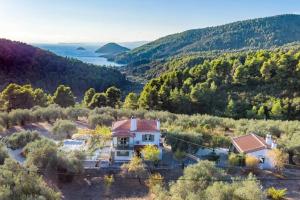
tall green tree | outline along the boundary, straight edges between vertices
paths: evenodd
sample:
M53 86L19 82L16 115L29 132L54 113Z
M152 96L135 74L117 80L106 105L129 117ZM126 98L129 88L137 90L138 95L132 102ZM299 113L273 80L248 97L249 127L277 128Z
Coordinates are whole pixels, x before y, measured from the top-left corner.
M39 106L46 107L49 103L48 101L49 97L41 88L38 88L34 90L34 104Z
M121 98L121 93L120 89L119 89L115 87L111 87L106 90L107 102L108 106L113 107L113 108L117 106L120 102Z
M137 109L138 107L138 95L135 93L129 93L126 97L124 102L123 107L129 109Z
M18 109L16 108L25 109L32 108L35 104L35 97L34 92L31 86L29 85L20 86L20 85L12 83L13 84L9 84L2 92L1 99L2 99L4 103L4 107L7 111L11 111L13 109Z
M101 93L96 93L93 97L88 105L88 107L92 109L98 107L104 107L108 105L107 102L108 104L108 99L106 95L107 94Z
M60 105L61 107L65 107L74 106L75 104L75 98L72 92L71 88L63 85L60 85L56 90L52 98L52 101L56 104Z
M86 91L84 96L83 103L85 106L88 106L92 100L92 99L96 92L94 88L91 88Z
M273 103L271 111L272 115L275 119L279 119L282 118L284 109L283 108L281 104L280 100L277 100Z

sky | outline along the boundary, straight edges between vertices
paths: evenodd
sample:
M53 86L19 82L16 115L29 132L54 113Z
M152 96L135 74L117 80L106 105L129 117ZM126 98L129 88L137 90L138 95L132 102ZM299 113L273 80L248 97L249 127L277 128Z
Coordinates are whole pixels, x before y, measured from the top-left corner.
M62 42L69 43L119 42L142 41L151 41L166 35L192 29L218 25L241 20L283 14L300 14L300 0L0 0L0 38L4 38L31 43L58 43Z

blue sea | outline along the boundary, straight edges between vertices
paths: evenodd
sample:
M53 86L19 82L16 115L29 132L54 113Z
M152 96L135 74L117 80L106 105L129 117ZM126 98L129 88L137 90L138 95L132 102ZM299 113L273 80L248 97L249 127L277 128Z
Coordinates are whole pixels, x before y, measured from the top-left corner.
M94 52L103 45L102 44L98 45L93 45L73 44L33 44L33 45L42 49L48 50L60 56L65 57L74 58L82 61L86 63L104 66L122 66L122 65L112 62L108 61L105 57L99 57L102 55ZM78 47L82 47L86 50L77 50Z

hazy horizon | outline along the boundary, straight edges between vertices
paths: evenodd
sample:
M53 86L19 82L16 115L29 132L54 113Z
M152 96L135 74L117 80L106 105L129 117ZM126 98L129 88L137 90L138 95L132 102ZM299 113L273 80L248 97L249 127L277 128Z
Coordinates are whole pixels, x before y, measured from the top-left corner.
M0 21L1 29L0 38L5 38L30 43L43 43L47 44L68 43L100 43L115 42L120 43L142 41L151 41L170 34L181 32L187 30L220 25L237 21L284 14L300 14L300 2L295 0L288 0L284 1L276 0L268 0L262 1L258 0L244 1L226 0L228 1L216 0L208 1L186 0L188 1L173 0L171 4L169 0L154 0L150 1L130 0L117 0L111 1L97 0L81 1L61 0L43 1L29 0L25 1L21 0L0 0Z

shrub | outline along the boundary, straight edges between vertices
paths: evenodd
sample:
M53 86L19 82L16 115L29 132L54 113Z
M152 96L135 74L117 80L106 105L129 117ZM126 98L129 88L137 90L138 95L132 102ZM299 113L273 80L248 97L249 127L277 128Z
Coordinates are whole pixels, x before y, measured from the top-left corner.
M254 171L258 169L259 161L256 157L250 155L246 155L245 158L245 164L247 168L248 166L249 170Z
M0 142L0 165L2 165L3 164L5 160L8 156L7 150L4 144Z
M66 115L69 119L74 120L78 120L79 117L87 117L89 112L89 109L85 108L75 107L69 107L65 109L65 117Z
M166 139L166 143L170 145L171 146L173 151L178 150L188 152L194 152L194 151L198 150L199 146L197 145L203 145L203 135L200 133L189 133L183 132L179 133L175 132L167 132L165 135Z
M28 123L31 122L32 122L33 116L31 115L31 111L27 109L18 109L11 111L9 114L10 121L11 125L18 125L23 126Z
M88 118L88 122L91 127L94 128L98 125L111 126L113 121L114 121L114 118L112 116L105 114L100 114L102 115L97 114L95 115L90 115Z
M57 119L61 119L65 118L65 116L63 112L63 108L62 108L57 105L53 104L45 108L36 108L38 109L34 110L33 115L36 121L46 121L50 123L57 120Z
M271 161L272 159L272 164L274 165L277 170L281 172L284 168L284 167L288 160L288 156L287 153L286 153L279 149L271 149L273 150L269 151L268 155L272 158Z
M54 134L57 139L66 139L66 138L70 139L72 136L77 130L76 124L71 121L67 120L57 120L54 124L54 125L52 129L53 134Z
M114 182L114 176L112 175L105 175L104 178L104 183L106 187L106 188L110 188L111 186Z
M56 168L58 173L58 177L60 181L65 182L71 182L76 174L77 176L83 172L83 166L82 161L85 157L85 155L81 152L77 151L73 151L69 153L63 152L63 151L58 153L57 165Z
M276 189L273 187L271 187L267 189L267 196L273 200L280 200L284 199L284 198L286 194L287 189Z
M156 164L159 160L160 151L159 150L156 146L152 145L146 145L142 150L142 155L145 160L150 161Z
M148 180L147 178L146 184L151 192L154 192L155 189L154 189L157 185L162 186L163 186L163 182L164 178L161 174L157 173L152 174L150 176Z
M22 148L27 144L33 141L41 139L40 134L36 131L20 131L22 132L18 132L14 133L5 139L5 141L8 147L14 149Z
M245 156L240 154L231 153L229 156L228 161L229 159L229 164L232 166L244 166L245 164Z
M1 113L0 114L0 125L5 128L8 129L9 127L10 120L9 115L9 114L5 112Z
M174 154L174 158L179 161L181 162L186 156L186 152L182 151L181 151L178 149L177 149Z
M129 173L139 177L145 175L147 171L146 170L144 165L141 159L142 158L140 158L136 156L134 156L130 161L129 163L124 163L121 167L121 169L126 171L129 172Z
M25 156L26 156L26 160L25 165L28 166L34 166L40 169L53 169L56 163L57 159L57 147L55 143L48 139L42 138L44 139L34 141L34 142L29 143L25 146L23 151Z
M6 159L4 165L0 166L0 178L1 176L0 185L0 200L27 200L31 199L40 200L59 200L62 198L60 193L49 187L42 177L37 173L31 169L25 168L16 162L11 159Z

